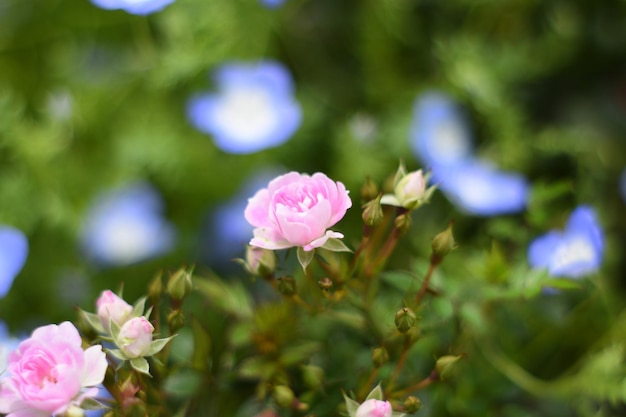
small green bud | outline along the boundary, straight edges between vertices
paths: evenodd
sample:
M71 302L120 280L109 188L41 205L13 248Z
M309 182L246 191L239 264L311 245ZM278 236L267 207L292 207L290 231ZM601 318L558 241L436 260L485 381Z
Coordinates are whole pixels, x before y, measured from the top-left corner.
M362 201L369 201L373 199L379 194L378 187L374 181L369 177L367 177L364 183L361 188L361 195Z
M181 310L177 309L170 312L167 317L167 321L172 333L176 333L179 329L183 327L185 323L185 318L184 314Z
M440 262L449 252L456 248L456 243L452 231L453 226L454 222L451 221L447 229L441 232L435 236L432 242L432 252L433 258Z
M411 219L408 213L404 213L404 214L399 215L395 218L394 223L394 228L396 228L400 234L402 234L406 233L409 229L411 225Z
M332 280L330 278L326 277L325 277L318 281L318 284L321 290L324 291L329 291L331 287L332 289L333 284Z
M456 363L462 356L445 355L437 359L435 367L435 371L439 376L441 380L442 380L448 377L454 368Z
M416 412L420 409L422 405L420 399L414 396L408 396L404 401L403 405L404 411L410 414L412 414Z
M410 309L406 307L399 309L394 315L394 322L399 332L406 333L409 329L413 327L417 321L415 313Z
M405 338L406 336L411 344L416 342L421 336L421 330L416 326L412 326L405 334Z
M151 299L159 299L162 293L162 272L159 271L150 283L148 287L148 294Z
M283 294L287 296L294 296L297 292L295 279L290 276L284 276L277 278L278 284L278 290Z
M321 367L314 365L302 365L302 375L304 383L311 389L315 390L319 390L323 386L324 376L324 371Z
M192 288L191 271L186 270L185 268L181 268L173 274L170 277L167 284L167 292L173 300L181 301L188 295Z
M367 226L376 226L382 222L384 215L381 203L382 194L379 194L377 197L371 200L367 203L363 205L362 219Z
M278 385L273 388L272 395L273 398L280 407L287 408L292 406L294 399L294 394L292 390L288 386L282 385Z
M389 355L387 350L383 347L380 347L373 349L372 356L372 361L375 367L379 368L389 360Z

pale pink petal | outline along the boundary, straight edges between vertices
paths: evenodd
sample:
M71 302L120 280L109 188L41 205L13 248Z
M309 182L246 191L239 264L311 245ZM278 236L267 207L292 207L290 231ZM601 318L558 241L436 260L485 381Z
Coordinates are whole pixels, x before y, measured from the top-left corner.
M44 411L38 410L31 408L24 408L26 409L17 410L7 415L6 417L50 417L50 413Z
M102 350L102 346L98 345L95 345L84 351L84 357L85 359L81 375L81 386L85 387L98 385L103 381L108 364L107 363L105 354Z
M293 171L286 174L280 176L272 180L269 184L267 189L270 195L272 195L278 190L290 184L294 183L298 183L309 176Z
M275 250L288 248L294 246L294 245L289 242L282 237L275 229L269 228L255 228L253 234L254 232L254 238L251 239L249 243L250 245L270 250Z
M31 339L41 341L47 343L51 343L58 340L68 344L80 346L81 340L78 332L75 326L67 321L57 325L52 324L40 327L34 330Z
M9 379L0 380L0 414L7 414L16 408L20 407L20 402L19 397Z
M269 216L270 195L267 189L260 189L253 197L248 200L248 204L244 212L245 219L254 227L260 227L267 226L269 223L268 214Z
M325 235L315 240L304 246L303 247L304 251L309 251L319 247L321 247L326 243L329 238L335 238L339 239L344 237L344 235L338 232L336 232L328 230Z

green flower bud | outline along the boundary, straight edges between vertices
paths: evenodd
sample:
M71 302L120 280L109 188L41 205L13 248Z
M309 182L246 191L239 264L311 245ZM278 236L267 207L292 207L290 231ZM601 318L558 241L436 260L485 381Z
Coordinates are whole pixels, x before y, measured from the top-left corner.
M437 359L435 367L435 371L439 376L441 380L442 380L448 377L454 368L456 363L462 356L445 355Z
M160 272L155 275L155 276L148 286L148 293L149 297L153 300L160 298L160 297L162 293L162 273Z
M167 292L173 300L181 301L188 295L192 288L191 271L187 271L185 268L181 268L173 274L170 277L167 284Z
M383 347L378 347L373 350L372 355L372 361L375 367L379 368L389 360L389 355L387 350Z
M277 263L275 251L253 246L248 246L246 252L246 259L244 263L245 268L252 274L260 276L264 278L272 276L276 268Z
M408 396L404 401L403 405L404 409L404 411L410 414L417 412L421 407L422 406L421 402L418 397L412 396Z
M411 219L408 213L404 213L396 217L394 221L394 228L396 228L400 234L402 234L406 233L409 229L411 225Z
M367 226L375 226L381 223L384 217L383 208L382 210L381 202L382 194L379 194L378 196L367 203L363 207L362 218L364 222Z
M276 403L281 407L287 408L292 406L295 397L293 392L288 386L282 385L278 385L274 387L272 392L272 396Z
M396 312L394 318L394 322L399 332L405 333L414 326L417 320L415 314L410 308L404 307Z
M315 390L319 390L323 386L324 376L324 371L321 367L314 365L302 365L302 376L305 384L311 389Z
M367 177L361 189L361 195L362 201L369 201L375 198L379 194L378 188L375 182L369 177Z
M176 333L179 329L183 327L185 323L185 318L184 314L181 310L177 309L170 312L167 317L167 321L172 333Z
M277 278L278 284L278 290L283 294L287 296L294 296L297 292L296 283L294 278L290 276L285 276Z
M451 221L447 229L440 233L436 235L432 242L432 253L434 260L438 260L439 262L451 251L457 247L452 231L453 225L453 221Z

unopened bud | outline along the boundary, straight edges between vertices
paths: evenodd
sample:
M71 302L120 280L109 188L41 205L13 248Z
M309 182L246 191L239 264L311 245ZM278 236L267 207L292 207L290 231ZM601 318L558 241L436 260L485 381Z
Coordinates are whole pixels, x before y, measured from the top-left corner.
M410 308L404 307L396 312L394 318L394 322L399 332L406 333L410 328L414 326L417 320L415 314Z
M190 292L192 287L191 272L185 269L186 268L181 268L173 274L170 277L167 284L167 292L173 300L182 301Z
M378 347L373 350L372 355L372 361L375 367L379 368L389 360L389 355L387 351L384 347Z
M411 219L407 212L396 217L394 221L394 228L397 229L400 234L402 234L406 233L409 229L411 225Z
M451 221L447 229L441 232L435 236L432 242L432 251L433 259L440 261L451 251L457 247L453 234L452 230L453 226L453 221Z
M160 298L162 291L162 272L158 272L151 282L150 283L148 287L148 294L151 299L156 299Z
M244 264L246 268L251 274L260 276L264 278L269 277L274 273L277 264L275 251L253 246L248 246L246 252L246 259Z
M302 375L304 383L311 389L316 390L320 389L322 387L324 379L324 371L321 367L314 365L303 365L302 368Z
M363 207L362 218L364 222L367 226L375 226L381 223L384 217L383 208L382 210L381 202L382 194L379 194L377 197L367 202Z
M175 309L177 310L173 310L168 314L167 319L168 324L172 333L176 333L179 329L183 327L185 323L185 318L184 313L179 309Z
M288 386L282 385L278 385L274 387L272 392L272 396L278 405L285 408L292 406L294 398L294 394L292 390Z
M332 289L333 284L332 280L330 278L326 277L325 277L318 281L318 284L321 290L324 291L329 291L331 287Z
M420 409L422 405L420 399L414 396L409 396L404 400L403 407L405 412L411 414L416 412Z
M442 380L448 377L452 371L456 363L462 356L445 355L436 360L435 370L438 375Z
M283 294L287 296L294 296L297 292L295 279L290 276L284 276L277 278L278 284L278 290Z
M416 342L421 336L421 331L418 326L414 326L410 328L409 328L405 334L404 333L405 336L411 344Z
M375 198L379 194L378 188L375 182L369 177L367 177L364 183L361 188L361 195L362 201L369 201Z

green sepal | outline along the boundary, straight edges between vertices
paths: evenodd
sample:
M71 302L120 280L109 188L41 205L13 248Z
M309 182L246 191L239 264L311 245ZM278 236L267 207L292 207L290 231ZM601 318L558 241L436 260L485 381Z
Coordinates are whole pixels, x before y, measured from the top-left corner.
M151 356L161 351L169 341L175 337L177 335L174 335L167 338L160 339L154 340L151 343L150 347L146 353L145 352L144 356Z
M122 361L128 360L127 356L119 349L105 349L105 351L117 359L121 360Z
M346 246L342 240L335 238L329 238L321 248L334 252L353 252L351 249Z
M346 405L346 409L350 417L355 417L356 415L357 409L359 408L360 404L356 401L348 397L345 393L346 392L342 392Z
M81 309L79 309L80 312L89 325L97 332L100 333L104 333L106 332L100 321L99 316L96 314L85 311Z
M367 396L365 401L372 399L383 401L383 392L381 387L379 383Z
M134 358L129 361L132 368L137 371L146 375L151 376L149 372L149 364L147 360L143 357L137 357L139 358Z
M133 306L133 310L131 316L132 317L139 317L144 316L145 304L147 296L143 296L137 300Z
M297 250L297 257L300 264L302 268L305 273L307 267L313 259L315 254L315 249L314 249L310 251L305 251L302 247L298 247Z

